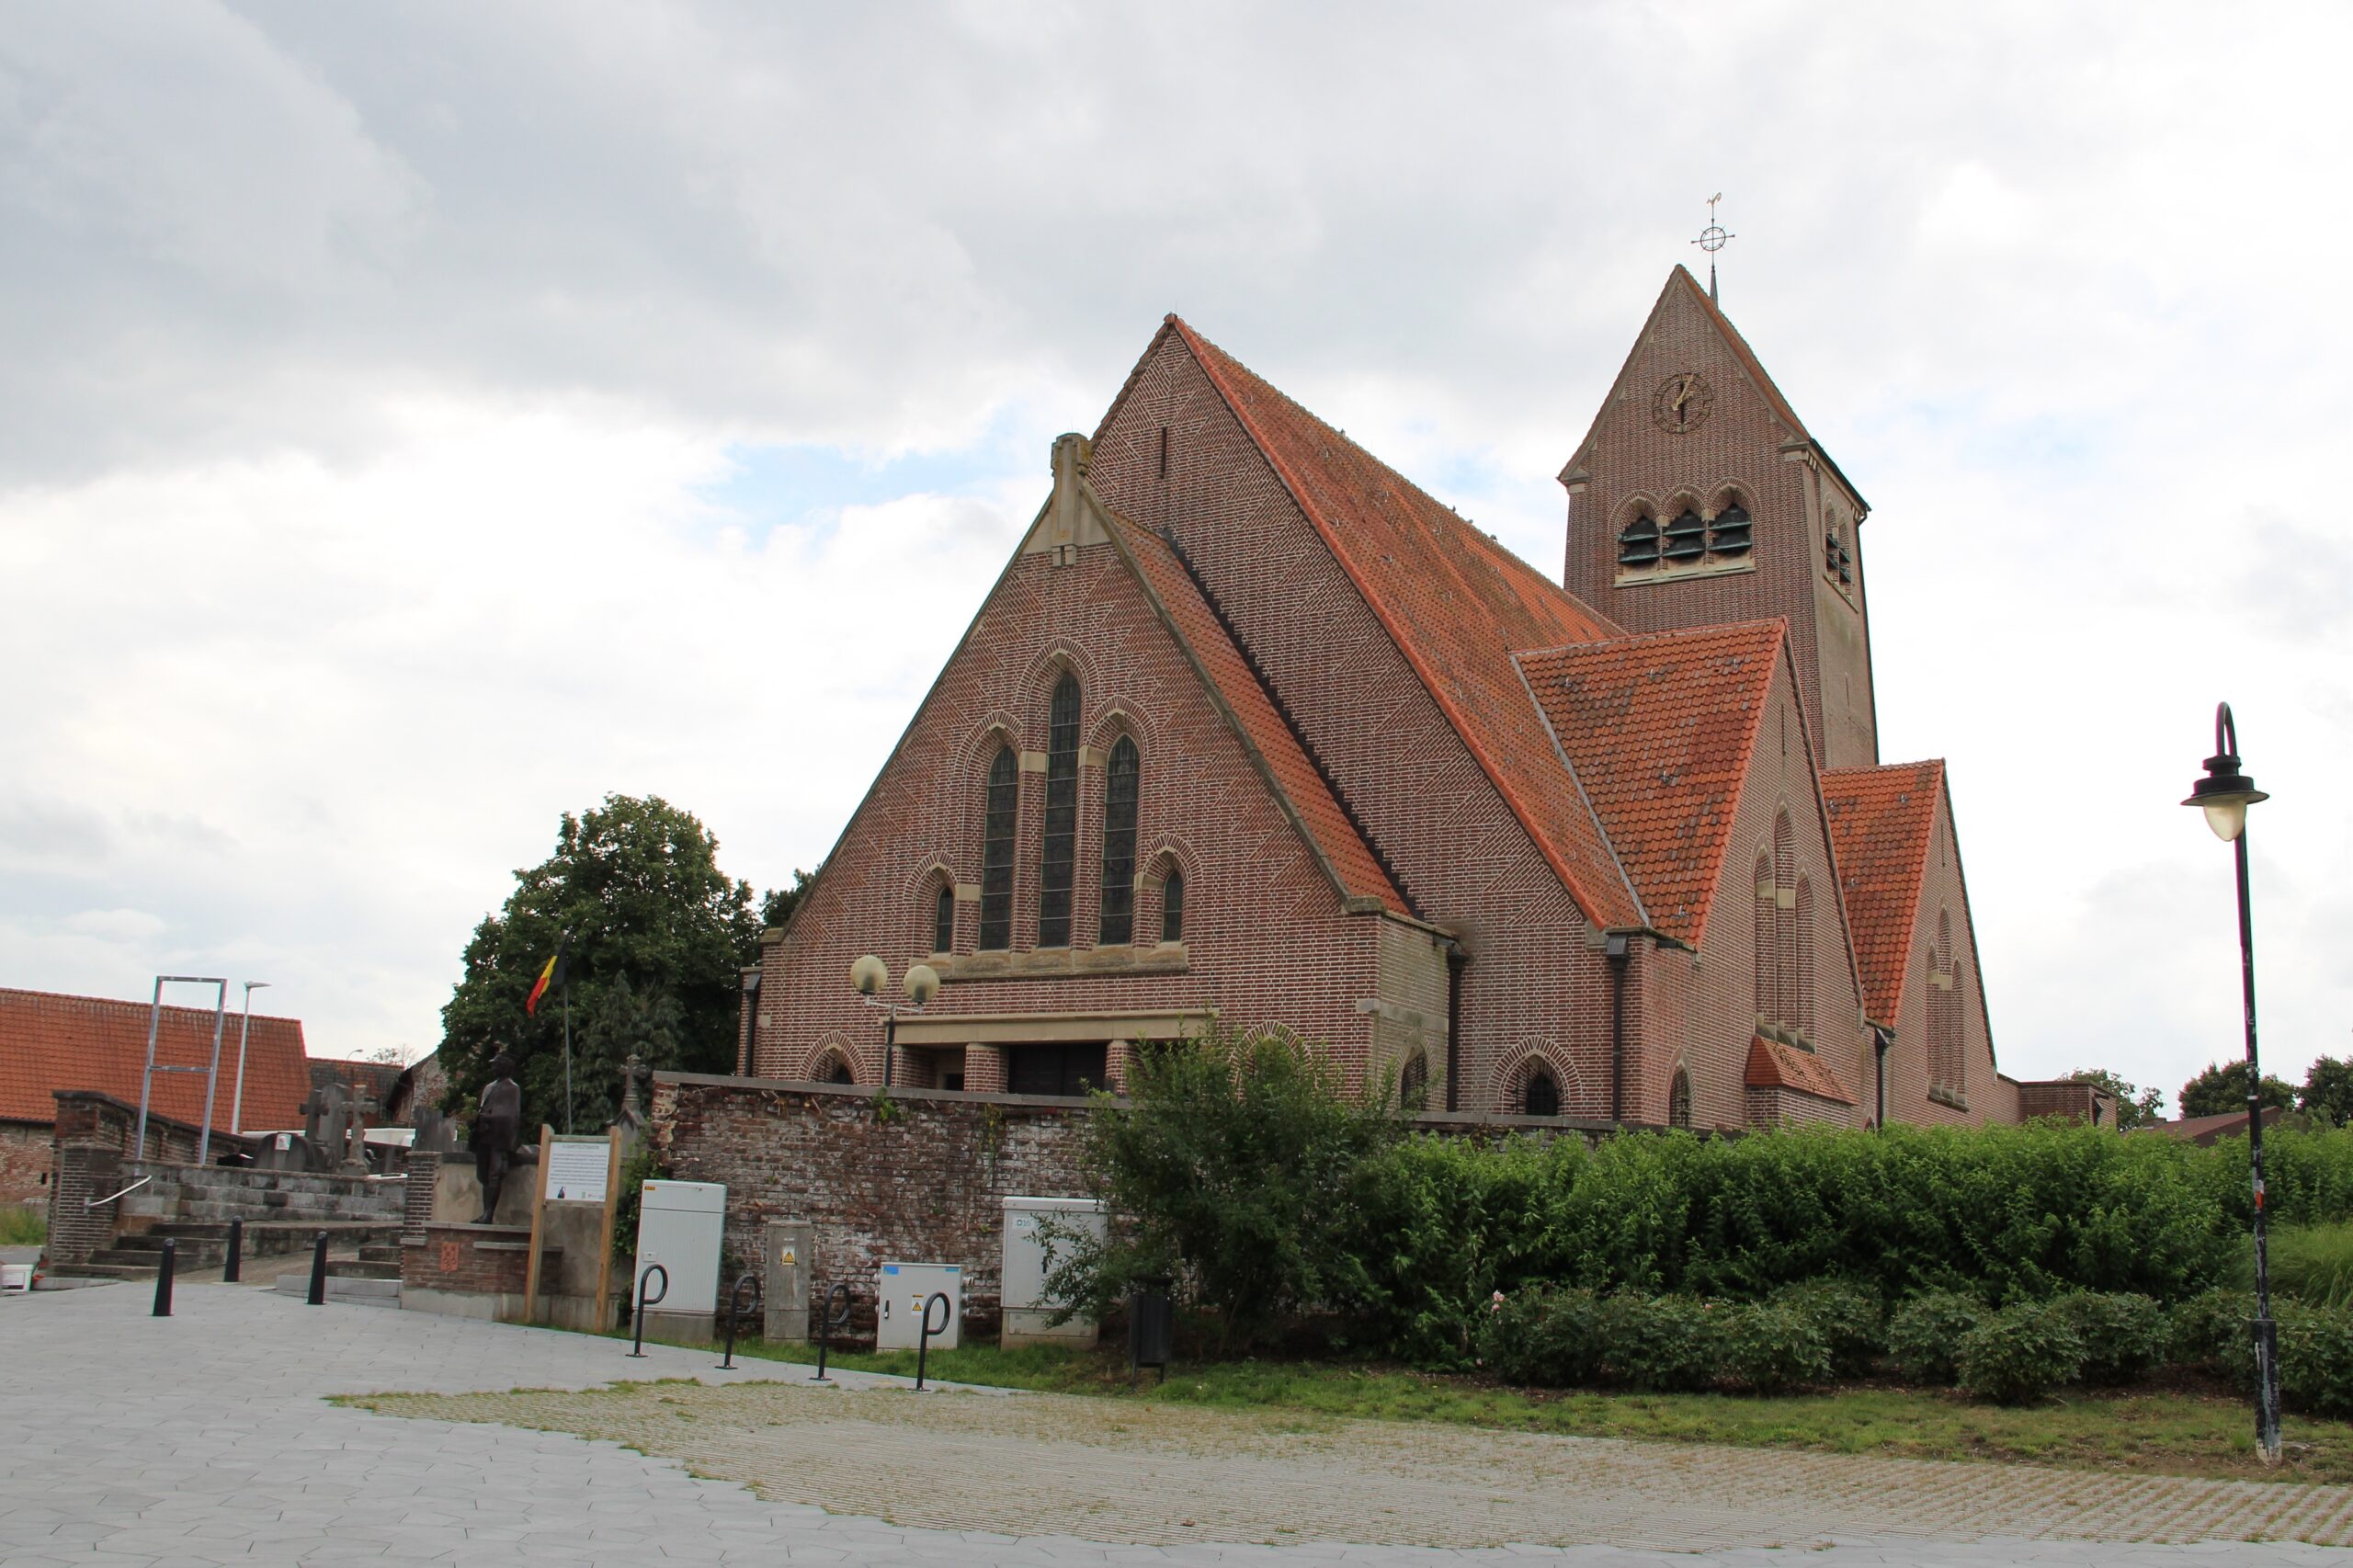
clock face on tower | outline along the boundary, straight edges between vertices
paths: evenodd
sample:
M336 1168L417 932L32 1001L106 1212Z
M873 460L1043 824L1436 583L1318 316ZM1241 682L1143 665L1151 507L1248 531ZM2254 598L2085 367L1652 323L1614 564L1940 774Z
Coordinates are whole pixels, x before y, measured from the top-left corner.
M1668 377L1655 392L1652 411L1654 423L1662 429L1671 434L1686 434L1705 420L1712 406L1713 390L1696 371L1681 371Z

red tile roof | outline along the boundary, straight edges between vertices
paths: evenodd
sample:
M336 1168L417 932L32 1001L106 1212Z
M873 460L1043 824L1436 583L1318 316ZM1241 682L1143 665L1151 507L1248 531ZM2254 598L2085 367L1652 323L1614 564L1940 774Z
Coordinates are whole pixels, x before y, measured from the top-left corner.
M0 988L0 1119L44 1123L55 1120L54 1090L97 1089L134 1105L139 1103L150 1019L150 1004ZM255 1015L246 1053L242 1123L247 1129L283 1130L301 1126L310 1083L301 1024L296 1019ZM204 1065L210 1060L215 1016L210 1010L166 1006L163 1010L155 1056L159 1065ZM151 1103L153 1112L193 1124L201 1119L206 1085L204 1074L157 1074ZM234 1091L240 1017L233 1010L224 1021L213 1125L228 1129Z
M1153 532L1115 517L1118 537L1142 570L1147 586L1165 607L1180 638L1201 661L1216 691L1222 696L1285 794L1298 811L1313 843L1334 869L1350 896L1378 898L1394 913L1408 913L1404 899L1340 805L1172 549Z
M1510 656L1517 650L1554 648L1622 635L1622 631L1172 316L1169 322L1352 580L1416 675L1589 919L1606 926L1631 928L1649 922L1575 778L1563 763Z
M1816 1054L1757 1035L1752 1039L1744 1081L1747 1087L1784 1087L1850 1106L1858 1105L1858 1097Z
M1779 619L1631 636L1519 655L1521 669L1657 929L1696 945L1703 931L1786 630Z
M1945 789L1943 761L1928 761L1824 772L1822 785L1847 911L1864 987L1866 1016L1892 1027L1900 1011L1924 882L1925 868Z

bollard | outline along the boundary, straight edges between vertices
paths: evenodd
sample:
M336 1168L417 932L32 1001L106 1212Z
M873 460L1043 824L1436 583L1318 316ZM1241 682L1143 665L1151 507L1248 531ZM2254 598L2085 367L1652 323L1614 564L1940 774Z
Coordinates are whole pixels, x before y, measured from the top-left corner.
M308 1305L318 1306L325 1303L329 1233L322 1230L316 1234L307 1300Z
M242 1244L244 1221L240 1218L230 1221L222 1282L229 1283L241 1283Z
M850 1314L849 1287L847 1282L836 1281L828 1290L823 1309L818 1319L818 1357L815 1373L811 1381L822 1383L832 1381L826 1375L827 1358L832 1333L847 1327ZM841 1303L837 1312L835 1304L837 1297Z
M162 1244L152 1316L167 1317L172 1315L173 1281L176 1260L176 1241L167 1238Z
M657 1304L666 1296L668 1273L661 1264L648 1265L639 1282L636 1306L632 1316L634 1338L631 1358L642 1358L642 1341L645 1310L649 1305ZM661 1287L658 1292L649 1297L646 1288L656 1274L661 1275Z
M738 1278L731 1294L725 1340L725 1350L722 1361L716 1369L732 1369L733 1348L742 1311L741 1306L743 1290L747 1284L753 1288L755 1306L758 1305L761 1282L756 1273L747 1272Z
M934 1335L946 1330L953 1312L952 1304L945 1293L936 1291L924 1301L919 1327L918 1369L915 1390L922 1392L925 1388L928 1340ZM936 1329L931 1321L931 1309L935 1303L941 1308L941 1319Z

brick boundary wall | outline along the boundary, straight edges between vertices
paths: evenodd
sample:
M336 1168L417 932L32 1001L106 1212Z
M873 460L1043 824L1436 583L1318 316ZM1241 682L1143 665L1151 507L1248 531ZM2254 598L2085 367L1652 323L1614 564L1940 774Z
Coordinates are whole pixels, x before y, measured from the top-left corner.
M813 1301L837 1278L853 1287L853 1335L873 1334L875 1269L884 1261L959 1263L963 1267L965 1322L975 1335L994 1335L1000 1319L1003 1199L1007 1197L1078 1197L1088 1191L1078 1163L1087 1099L893 1087L892 1119L878 1118L875 1089L796 1081L665 1073L654 1075L652 1132L669 1177L726 1185L725 1241L735 1272L752 1267L763 1251L769 1221L796 1220L811 1224ZM1420 1118L1415 1130L1485 1140L1536 1131L1595 1141L1613 1130L1606 1123L1456 1113Z
M53 1133L51 1124L27 1121L0 1121L0 1204L32 1204L45 1202L48 1195L53 1158Z
M125 1165L137 1163L131 1151L137 1134L138 1107L111 1096L94 1090L57 1090L49 1196L50 1233L44 1254L50 1267L84 1263L109 1244L118 1219L117 1203L91 1209L91 1201L120 1190ZM147 1156L156 1162L189 1163L195 1158L201 1130L194 1125L150 1113L147 1123ZM216 1129L213 1144L226 1149L233 1141Z

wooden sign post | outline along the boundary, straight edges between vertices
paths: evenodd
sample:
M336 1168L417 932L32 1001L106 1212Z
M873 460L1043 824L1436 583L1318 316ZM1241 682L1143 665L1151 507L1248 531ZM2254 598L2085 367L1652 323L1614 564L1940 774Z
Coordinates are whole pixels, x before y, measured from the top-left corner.
M525 1323L537 1324L545 1210L549 1203L597 1203L602 1210L595 1314L592 1321L600 1333L605 1326L606 1295L609 1286L610 1258L620 1187L620 1134L617 1127L601 1137L558 1137L543 1124L538 1180L535 1184L530 1245L526 1281Z
M528 1324L537 1323L537 1301L540 1278L543 1212L553 1138L551 1127L542 1124L540 1146L540 1159L534 1188L527 1267L524 1322Z
M597 1272L595 1316L592 1321L596 1332L602 1333L608 1327L608 1315L611 1310L608 1295L612 1253L619 1205L622 1155L622 1134L617 1126L608 1130L608 1178Z

